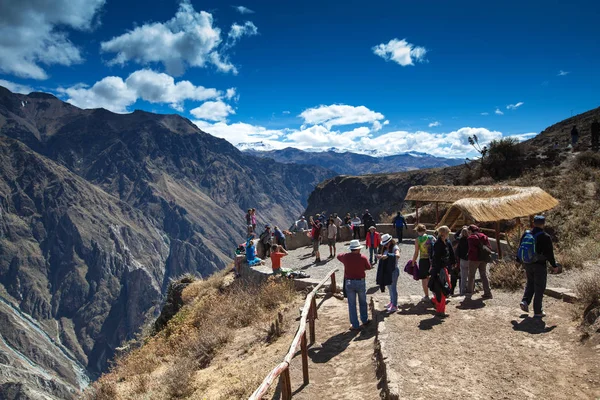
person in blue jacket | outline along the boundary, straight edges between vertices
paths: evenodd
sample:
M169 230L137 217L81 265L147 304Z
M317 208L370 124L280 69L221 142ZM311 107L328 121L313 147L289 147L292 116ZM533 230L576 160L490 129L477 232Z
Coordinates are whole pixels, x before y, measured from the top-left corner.
M402 243L403 239L403 230L405 227L408 228L405 218L401 213L399 211L395 217L394 216L393 223L396 229L396 233L398 238L398 243Z

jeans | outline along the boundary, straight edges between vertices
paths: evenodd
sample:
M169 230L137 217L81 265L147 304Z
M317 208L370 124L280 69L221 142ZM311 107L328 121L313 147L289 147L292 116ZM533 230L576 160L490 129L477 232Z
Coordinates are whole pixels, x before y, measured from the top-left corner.
M475 277L478 270L483 285L484 291L484 295L491 295L491 291L487 274L487 262L483 261L469 261L469 270L467 294L473 294L475 285Z
M460 290L459 294L464 296L467 292L467 287L469 268L469 262L468 260L460 259Z
M522 301L529 305L533 297L533 306L535 314L541 314L543 310L542 302L547 280L547 268L545 264L525 264L525 268L527 279L526 287Z
M279 236L276 240L277 244L282 246L283 248L283 249L287 250L286 241L286 239L284 238L279 238Z
M370 247L369 250L370 259L370 263L373 264L374 257L378 252L378 250L379 249Z
M360 313L360 317L363 324L368 321L368 310L366 296L366 283L364 279L360 280L355 280L345 279L346 292L348 301L349 315L350 322L353 328L358 328L359 324L356 306L356 298L358 294L358 298Z
M398 238L398 242L401 243L403 240L403 227L396 227L396 233Z
M396 267L392 275L392 284L387 286L390 296L390 301L394 307L398 307L398 295L397 284L400 272L400 268Z
M360 227L358 226L354 226L353 229L353 239L359 239L360 241Z

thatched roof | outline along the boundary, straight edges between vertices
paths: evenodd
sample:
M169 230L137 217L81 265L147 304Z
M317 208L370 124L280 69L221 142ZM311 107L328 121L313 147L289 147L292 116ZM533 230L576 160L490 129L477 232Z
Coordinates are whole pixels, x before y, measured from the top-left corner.
M551 209L558 205L558 201L539 187L495 186L415 186L410 188L405 199L424 202L440 202L453 203L439 224L450 226L470 222L489 222L507 220L537 214Z

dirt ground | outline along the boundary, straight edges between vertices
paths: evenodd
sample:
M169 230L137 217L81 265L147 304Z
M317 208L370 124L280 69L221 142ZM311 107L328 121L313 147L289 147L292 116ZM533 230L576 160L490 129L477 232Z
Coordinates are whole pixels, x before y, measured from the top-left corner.
M545 309L548 315L544 320L530 318L518 308L521 294L495 291L493 300L481 301L477 295L469 302L461 302L462 298L452 298L447 308L448 317L444 319L434 316L433 308L406 298L399 313L389 315L385 320L385 334L380 338L386 342L390 355L388 367L402 398L425 399L436 397L482 399L522 399L533 398L556 399L600 399L600 349L582 345L578 341L572 305L545 297Z

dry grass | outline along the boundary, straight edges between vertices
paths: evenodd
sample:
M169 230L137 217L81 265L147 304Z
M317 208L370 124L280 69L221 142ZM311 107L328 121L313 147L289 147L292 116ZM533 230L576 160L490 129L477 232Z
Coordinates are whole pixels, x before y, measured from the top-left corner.
M576 290L578 297L582 303L586 308L591 305L600 303L600 269L595 269L597 270L583 273L576 284Z
M192 283L183 292L184 306L168 323L166 327L155 336L148 339L143 347L134 350L124 356L117 359L110 373L104 376L94 384L89 398L95 400L126 398L171 398L193 398L199 387L195 384L198 371L208 368L224 346L234 341L237 332L246 327L255 326L251 331L260 336L258 340L265 344L269 338L264 326L268 326L275 319L282 306L293 301L297 296L292 282L285 280L270 279L262 284L239 280L231 281L229 275L218 274L208 279ZM254 389L249 387L242 389L236 387L234 391ZM129 394L124 397L120 395L121 390Z
M580 167L587 168L591 167L592 168L600 168L600 154L595 152L589 151L578 154L575 160L575 164Z
M501 261L494 264L490 269L490 285L495 288L500 288L512 291L521 289L525 280L525 275L522 266L514 262Z

